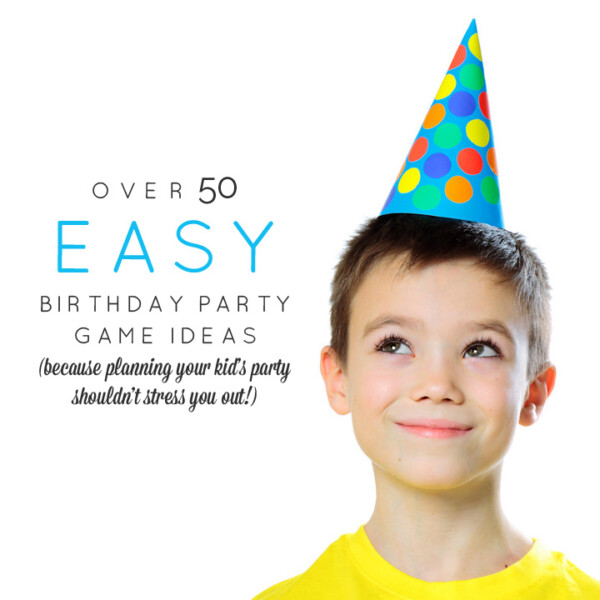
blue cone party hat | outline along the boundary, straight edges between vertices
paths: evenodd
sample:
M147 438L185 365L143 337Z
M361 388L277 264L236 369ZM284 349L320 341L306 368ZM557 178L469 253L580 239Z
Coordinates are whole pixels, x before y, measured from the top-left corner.
M380 214L403 213L420 214L479 222L503 228L503 223L497 176L496 158L479 39L474 18L459 46L415 141Z

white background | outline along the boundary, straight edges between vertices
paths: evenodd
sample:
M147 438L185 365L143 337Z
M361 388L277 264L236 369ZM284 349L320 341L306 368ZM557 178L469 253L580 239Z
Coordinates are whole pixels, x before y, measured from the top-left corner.
M0 595L6 598L248 599L271 584L304 571L329 543L368 520L373 503L372 469L354 441L349 418L340 418L329 409L318 371L319 350L328 340L328 290L333 267L346 239L366 218L378 214L471 17L478 19L497 152L506 227L525 234L547 263L554 289L552 358L559 368L557 386L538 425L520 429L505 464L504 502L507 512L524 531L561 551L584 571L600 578L598 499L599 422L597 285L598 139L596 21L587 2L332 2L23 2L4 8L2 18L2 317L1 516L2 572ZM108 360L119 354L131 360L210 360L219 355L292 362L289 382L263 381L255 407L214 406L190 413L180 407L77 407L69 404L74 387L92 382L37 377L40 358ZM40 294L155 296L224 296L290 295L286 313L186 314L40 314ZM257 344L172 346L160 340L152 346L76 344L72 331L82 324L92 328L149 325L162 332L172 325L257 328ZM175 260L193 262L199 255L176 242L176 227L187 218L206 221L212 228L198 239L213 251L214 264L204 273L188 274L173 267ZM56 272L56 221L90 220L67 241L88 246L69 260L91 268L84 276ZM128 261L117 275L112 270L130 222L137 219L156 270L151 276L140 261ZM235 177L239 194L206 207L193 198L201 176ZM237 219L254 239L270 219L275 223L257 250L257 273L249 273L249 248L232 225ZM93 199L90 190L95 181L108 181L112 192L105 202ZM181 181L189 197L173 202L165 195L170 181ZM147 180L156 182L158 200L145 200L139 192ZM131 201L118 195L119 182L138 185Z

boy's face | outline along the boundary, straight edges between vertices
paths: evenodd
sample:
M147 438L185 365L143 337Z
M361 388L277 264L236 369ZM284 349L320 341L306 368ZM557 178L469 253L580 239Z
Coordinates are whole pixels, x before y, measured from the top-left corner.
M339 366L331 349L325 348L322 354L322 369L332 407L339 413L351 412L355 434L360 446L377 468L410 485L431 489L453 488L493 472L499 473L501 461L509 447L518 422L528 425L535 421L554 382L554 367L550 367L540 379L527 381L528 340L526 320L516 305L514 292L510 284L498 283L497 278L471 260L455 260L407 271L401 269L401 259L384 260L374 267L356 292L351 308L348 356L345 370Z

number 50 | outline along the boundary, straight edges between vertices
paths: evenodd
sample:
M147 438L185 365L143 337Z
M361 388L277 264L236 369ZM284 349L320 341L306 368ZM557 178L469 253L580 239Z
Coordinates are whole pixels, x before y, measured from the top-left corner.
M228 199L234 196L237 190L237 185L234 179L230 177L224 177L220 179L215 190L214 184L209 183L217 180L213 177L204 177L201 181L198 199L205 204L211 204L217 197L217 191L219 196Z

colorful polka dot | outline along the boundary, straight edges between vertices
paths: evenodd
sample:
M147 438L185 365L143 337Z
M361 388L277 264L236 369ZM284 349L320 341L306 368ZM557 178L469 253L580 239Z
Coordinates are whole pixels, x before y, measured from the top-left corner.
M481 51L480 46L478 34L474 33L470 38L468 44L469 49L476 58L481 61L482 59Z
M443 123L436 128L434 135L434 142L441 148L447 149L452 148L460 142L462 136L460 129L455 123Z
M414 192L412 199L413 205L420 210L430 210L436 207L439 203L441 199L441 192L435 185L422 185Z
M425 162L423 168L426 175L432 178L439 178L445 176L450 171L451 165L450 159L444 153L436 153L429 156Z
M436 100L440 100L447 97L452 93L456 86L456 81L455 77L451 74L447 74L444 78L441 85L435 98Z
M479 152L472 148L463 148L458 154L457 161L460 168L468 175L478 175L481 171L483 167L483 160Z
M461 176L454 176L447 181L445 188L445 193L449 200L456 203L464 203L470 200L473 194L473 191L471 185L467 179Z
M487 161L490 167L494 174L498 174L495 149L492 147L488 149L487 154Z
M480 91L484 84L483 71L477 64L466 64L460 69L459 77L461 84L467 88L474 91Z
M486 85L476 24L473 19L456 51L426 116L421 129L412 145L381 214L407 212L477 221L503 228L496 160Z
M418 160L423 157L427 150L428 146L428 142L427 138L421 136L415 141L409 153L408 158L409 161L414 162Z
M411 168L406 171L402 176L399 181L398 186L398 191L401 193L406 193L410 192L415 189L418 184L420 180L420 171L416 168Z
M396 180L398 180L402 174L405 168L406 164L406 160L405 160L397 176L396 175Z
M445 115L445 109L443 105L438 103L434 103L431 107L427 115L423 124L423 128L430 129L438 125L443 119Z
M395 194L395 186L393 186L387 198L382 210L385 210L390 204Z
M458 48L448 70L451 70L461 65L464 61L466 57L466 50L465 46L461 44Z
M487 176L482 180L481 185L481 190L482 194L487 202L491 204L497 204L499 200L499 192L498 185L495 178L490 176Z
M473 119L467 124L466 129L468 139L474 144L481 147L485 147L489 143L490 135L487 125L481 119Z
M483 91L479 96L479 106L481 111L485 118L490 119L489 105L488 102L487 92Z
M471 115L474 111L476 106L476 102L474 97L470 93L462 91L457 91L449 98L448 105L450 112L456 116L462 117Z

